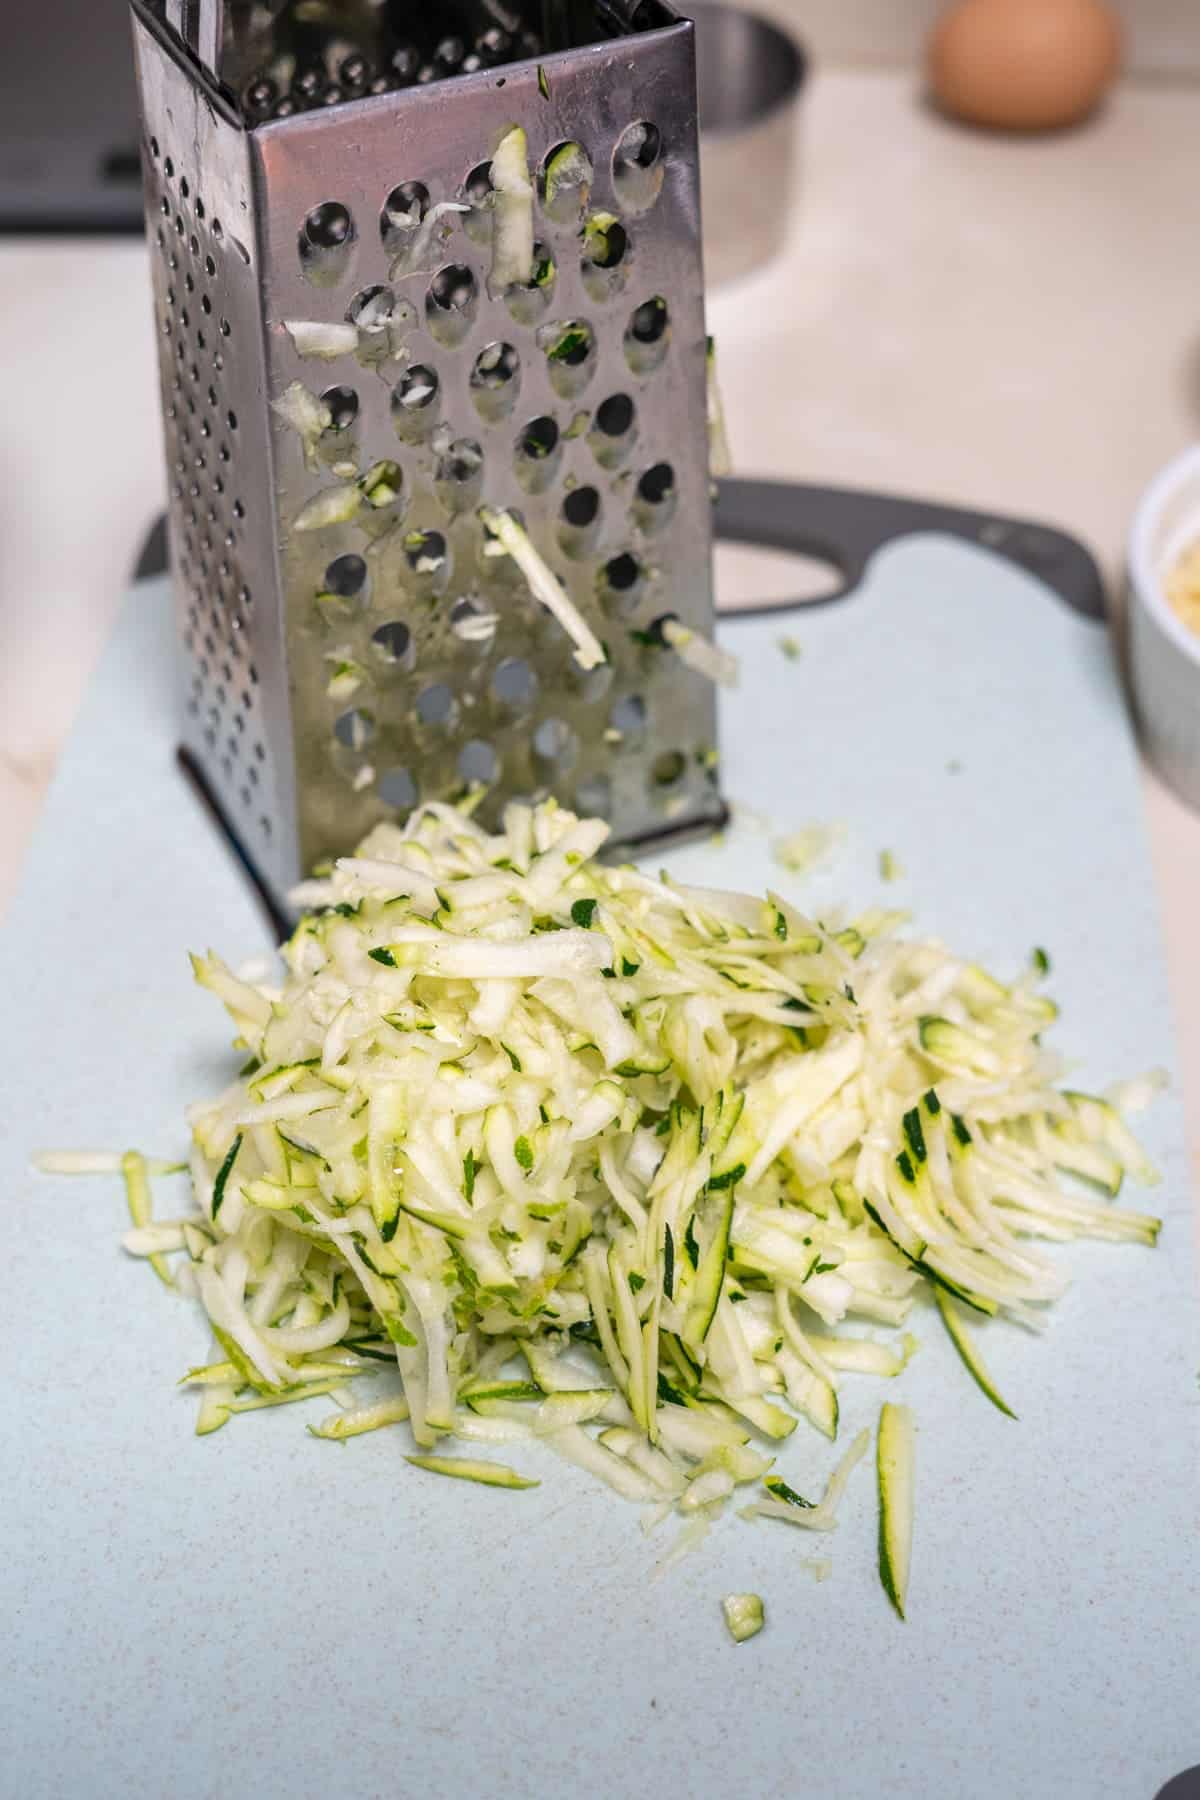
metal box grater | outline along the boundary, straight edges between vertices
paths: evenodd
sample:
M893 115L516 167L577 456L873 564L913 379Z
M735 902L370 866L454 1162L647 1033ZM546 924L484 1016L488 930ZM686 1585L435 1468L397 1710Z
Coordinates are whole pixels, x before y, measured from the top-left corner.
M663 615L708 635L712 624L705 358L692 26L655 0L601 0L586 42L554 51L494 0L449 48L401 41L386 0L265 6L197 0L132 0L170 490L170 525L186 685L186 746L218 813L269 889L277 891L417 802L483 787L480 817L496 817L506 799L552 792L579 810L607 816L624 846L719 823L713 689L661 641ZM525 128L535 195L535 279L491 293L490 160L511 125ZM607 650L609 661L585 674L561 625L535 600L511 558L489 554L479 503L513 510ZM321 398L333 421L316 440L298 434L272 406L296 382ZM338 355L305 356L289 324L356 325ZM546 182L546 165L570 143L584 151L553 164L571 178ZM340 522L311 526L329 494Z

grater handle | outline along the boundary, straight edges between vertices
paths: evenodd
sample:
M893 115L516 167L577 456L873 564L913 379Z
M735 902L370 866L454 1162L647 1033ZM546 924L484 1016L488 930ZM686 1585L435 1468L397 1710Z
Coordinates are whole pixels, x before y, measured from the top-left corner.
M814 556L832 565L842 579L834 591L816 599L728 609L740 615L771 612L797 605L823 604L843 599L861 583L873 555L888 543L917 532L953 536L1006 558L1050 587L1063 601L1087 618L1101 621L1107 616L1103 580L1093 555L1080 541L1051 526L989 513L861 490L758 480L722 479L718 483L713 532L718 540L745 543Z

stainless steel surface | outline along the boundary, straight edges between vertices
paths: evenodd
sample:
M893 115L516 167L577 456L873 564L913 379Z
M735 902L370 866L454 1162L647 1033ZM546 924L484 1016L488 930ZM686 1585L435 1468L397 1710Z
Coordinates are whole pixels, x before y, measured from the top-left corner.
M704 259L706 280L711 287L744 276L770 259L780 248L787 233L793 197L794 142L807 63L800 45L776 25L742 8L712 0L681 0L681 10L694 20L696 35L702 189L704 201Z
M710 530L692 29L686 22L245 128L143 12L137 26L181 629L188 660L188 743L228 820L270 882L283 887L319 859L350 847L377 820L483 782L485 817L510 797L547 791L610 818L621 842L717 821L712 687L655 642L651 626L667 611L706 634L711 631ZM457 204L513 122L525 126L532 169L566 141L583 144L594 166L589 196L549 217L539 185L535 229L556 270L545 286L493 295L488 286L491 214L484 208L428 218L439 202ZM479 501L520 511L532 538L609 650L605 666L584 675L561 628L531 596L510 560L487 556ZM391 320L332 361L299 356L285 321L344 322L372 298ZM395 497L322 529L296 529L316 497L384 465ZM324 432L308 468L301 439L269 406L296 381L325 397L342 428ZM625 232L624 254L606 270L581 260L584 214L613 213ZM623 132L643 121L655 126L660 150L631 180L618 159ZM388 196L404 183L421 183L424 227L399 226ZM548 355L574 322L585 325L582 361ZM522 454L526 441L551 446L545 457Z
M275 887L287 886L298 869L299 836L293 767L285 631L275 552L273 442L267 405L249 138L142 19L135 17L134 38L141 101L147 218L159 352L176 604L182 648L183 736L247 851Z

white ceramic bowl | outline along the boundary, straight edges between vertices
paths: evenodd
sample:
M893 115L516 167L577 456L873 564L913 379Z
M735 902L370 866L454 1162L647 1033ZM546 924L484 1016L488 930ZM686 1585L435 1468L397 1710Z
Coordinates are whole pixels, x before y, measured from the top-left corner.
M1135 515L1129 545L1130 604L1129 617L1130 676L1136 713L1145 749L1162 775L1185 800L1200 810L1200 635L1186 626L1167 600L1165 578L1183 551L1200 540L1200 444L1177 457L1161 471L1142 498Z

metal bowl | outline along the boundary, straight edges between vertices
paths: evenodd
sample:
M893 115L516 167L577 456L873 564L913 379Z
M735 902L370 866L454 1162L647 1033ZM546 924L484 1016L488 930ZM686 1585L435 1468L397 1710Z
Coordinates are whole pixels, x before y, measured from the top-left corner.
M808 67L805 53L795 39L759 15L715 0L684 0L678 8L694 21L698 71L703 244L706 279L710 287L741 277L768 261L779 250L787 231L794 178L794 145L799 99Z

